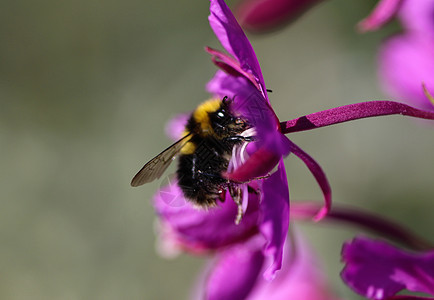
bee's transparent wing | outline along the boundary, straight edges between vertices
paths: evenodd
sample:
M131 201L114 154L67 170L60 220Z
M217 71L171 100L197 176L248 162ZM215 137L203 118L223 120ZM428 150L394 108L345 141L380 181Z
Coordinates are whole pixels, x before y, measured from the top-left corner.
M131 186L136 187L152 181L161 177L161 176L168 167L174 158L179 152L184 145L190 140L192 134L188 134L167 148L151 160L145 164L142 168L134 177L131 182Z

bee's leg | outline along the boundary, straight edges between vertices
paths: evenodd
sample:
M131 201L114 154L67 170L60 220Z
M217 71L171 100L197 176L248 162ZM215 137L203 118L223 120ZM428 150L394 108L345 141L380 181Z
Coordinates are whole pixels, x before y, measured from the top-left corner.
M235 142L251 142L255 140L255 137L253 136L249 136L247 137L235 135L235 136L224 137L226 138L222 139L226 142L230 141Z
M269 173L263 176L259 176L252 179L252 180L265 179L270 177L272 175Z
M204 172L201 170L197 170L197 174L198 173L204 176L214 178L220 178L221 180L221 176L217 174L215 174Z
M215 195L215 199L217 199L221 201L221 202L225 202L226 195L225 190L225 189L220 187L219 185L215 186L216 185L209 185L205 183L209 181L207 180L202 180L203 183L202 187L207 193ZM206 172L204 172L201 170L197 170L197 172L201 177L199 178L206 178L216 180L220 183L224 181L221 177L220 175Z
M239 184L247 184L255 180L265 179L271 176L271 174L267 174L267 175L255 177L247 180L241 181L233 181ZM249 191L250 193L250 190Z
M197 155L193 155L193 157L191 161L192 163L192 179L195 180L196 178L196 171Z
M255 141L256 139L256 137L254 136L246 136L248 137L244 137L244 141L249 142Z
M242 198L242 192L240 188L238 186L234 185L229 185L229 190L230 194L234 201L237 206L237 215L235 219L235 224L237 225L240 223L243 216L243 212L241 200Z

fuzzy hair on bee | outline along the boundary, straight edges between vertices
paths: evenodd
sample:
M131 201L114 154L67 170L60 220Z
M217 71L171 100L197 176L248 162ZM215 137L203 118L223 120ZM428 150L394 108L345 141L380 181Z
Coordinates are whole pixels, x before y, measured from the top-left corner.
M177 181L186 199L190 201L195 205L206 208L215 206L218 200L223 201L225 193L228 189L232 197L238 205L240 214L240 190L237 184L230 181L222 176L223 172L227 171L232 152L235 145L250 141L254 138L240 135L250 127L247 120L235 115L231 108L232 100L224 96L223 100L217 99L212 99L202 103L194 110L187 122L182 138L166 149L147 163L143 167L134 177L131 182L131 186L139 186L160 178L176 155L178 156Z

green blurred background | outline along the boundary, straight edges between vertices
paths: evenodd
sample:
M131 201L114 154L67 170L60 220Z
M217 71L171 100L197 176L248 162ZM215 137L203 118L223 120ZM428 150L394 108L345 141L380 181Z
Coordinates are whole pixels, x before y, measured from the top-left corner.
M156 182L140 188L130 188L129 181L141 165L171 143L164 133L165 122L177 113L189 111L208 97L203 87L216 70L203 48L206 44L221 49L207 23L208 1L176 0L108 0L42 1L7 0L0 2L0 193L0 299L187 299L204 259L183 255L172 261L159 257L155 249L154 214L150 198L162 182ZM381 39L400 28L395 22L379 32L362 35L355 32L355 24L369 13L376 1L346 0L331 0L315 7L291 26L267 35L249 36L259 58L268 88L272 89L271 100L279 117L284 120L320 110L355 102L388 98L381 92L376 76L376 52ZM317 159L327 173L333 189L335 202L351 203L383 214L403 223L432 241L434 187L432 183L434 142L431 125L412 119L395 116L361 121L291 135L292 140ZM324 261L326 271L337 292L345 299L360 299L339 281L341 243L357 232L351 228L318 224L302 224L302 228ZM298 159L291 157L286 159L292 199L321 199L321 193L313 178Z

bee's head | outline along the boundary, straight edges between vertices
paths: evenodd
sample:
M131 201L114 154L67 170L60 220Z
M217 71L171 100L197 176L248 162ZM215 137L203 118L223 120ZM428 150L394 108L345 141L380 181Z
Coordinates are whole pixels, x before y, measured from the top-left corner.
M247 122L241 118L236 116L231 110L231 106L232 100L227 97L224 97L219 108L214 112L209 112L210 123L216 135L223 137L226 136L236 135L242 132L248 128Z
M234 115L230 108L232 101L228 97L224 97L223 100L217 99L208 100L197 107L193 114L193 118L197 124L200 124L201 131L203 135L209 135L214 134L220 137L231 136L242 132L249 127L248 126L246 121Z

